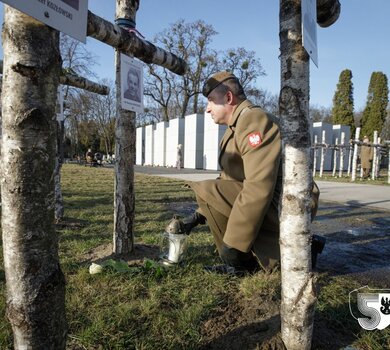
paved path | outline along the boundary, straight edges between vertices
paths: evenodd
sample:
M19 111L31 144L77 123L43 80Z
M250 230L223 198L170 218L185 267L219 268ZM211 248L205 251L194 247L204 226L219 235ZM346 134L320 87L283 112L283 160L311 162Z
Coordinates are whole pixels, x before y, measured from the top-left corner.
M344 183L325 181L316 181L321 191L320 200L327 201L341 202L347 205L370 206L380 208L386 210L390 210L390 186L371 185L355 183ZM211 171L187 169L178 170L174 168L152 167L146 167L136 166L134 171L138 172L153 175L178 179L185 181L198 181L215 178L219 175L217 171Z

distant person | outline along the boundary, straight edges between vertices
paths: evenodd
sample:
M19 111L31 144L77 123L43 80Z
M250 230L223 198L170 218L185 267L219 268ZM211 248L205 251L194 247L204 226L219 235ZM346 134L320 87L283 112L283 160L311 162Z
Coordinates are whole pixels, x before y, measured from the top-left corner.
M361 164L363 171L363 179L365 179L369 178L370 174L370 170L372 165L373 155L373 147L370 146L370 144L368 136L364 136L363 141L364 145L361 146L360 155L361 160Z
M141 102L140 79L140 72L134 68L130 68L128 71L127 76L127 89L124 93L124 98L134 101L139 102Z
M86 162L89 163L93 163L94 159L94 155L90 147L86 153Z
M177 149L177 154L176 167L179 171L181 169L183 160L182 149L182 145L180 144L178 144Z

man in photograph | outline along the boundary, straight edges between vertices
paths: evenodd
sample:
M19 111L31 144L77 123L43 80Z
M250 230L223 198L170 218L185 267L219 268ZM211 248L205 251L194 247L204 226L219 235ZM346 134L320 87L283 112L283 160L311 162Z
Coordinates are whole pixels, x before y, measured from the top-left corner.
M132 67L130 67L127 74L127 88L124 93L124 98L127 99L137 102L141 102L140 80L140 72L136 69Z

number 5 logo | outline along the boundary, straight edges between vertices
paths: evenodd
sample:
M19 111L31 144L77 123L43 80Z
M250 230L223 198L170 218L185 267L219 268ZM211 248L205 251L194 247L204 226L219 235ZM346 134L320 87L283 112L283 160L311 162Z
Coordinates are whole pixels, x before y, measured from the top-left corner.
M386 312L390 309L390 293L385 293L389 290L375 290L371 289L367 286L356 289L349 293L349 305L351 314L358 322L361 327L367 330L372 330L377 329L381 330L387 327L390 323L390 312ZM367 317L362 317L361 315L365 316Z

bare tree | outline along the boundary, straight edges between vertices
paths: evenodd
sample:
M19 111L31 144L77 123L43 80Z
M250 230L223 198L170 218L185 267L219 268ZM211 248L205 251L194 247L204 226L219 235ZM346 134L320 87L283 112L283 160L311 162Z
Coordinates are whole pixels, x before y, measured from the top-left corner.
M107 95L98 95L91 93L87 93L90 100L90 108L89 115L92 120L96 122L99 137L103 141L106 154L113 152L115 135L116 104L116 92L113 83L107 81L103 81L104 84L110 86L110 93Z
M234 49L229 49L223 52L218 55L219 58L218 67L219 70L226 70L230 71L235 74L238 78L245 91L253 89L253 85L256 81L257 78L265 75L265 72L263 68L259 59L255 57L255 51L249 51L242 47Z
M58 250L58 240L54 225L54 185L53 176L55 161L55 105L61 67L61 61L59 47L59 35L57 31L10 7L5 6L5 19L3 29L4 67L3 94L2 177L2 226L7 295L7 316L13 328L15 349L65 349L66 339L65 298L65 280L59 265Z
M146 78L145 85L145 95L149 96L161 106L163 120L167 120L177 116L183 117L189 113L197 113L199 109L199 101L198 97L201 92L201 87L203 82L211 72L215 71L217 54L214 50L210 49L210 44L213 36L217 34L213 27L200 20L190 23L185 23L184 20L179 20L169 28L156 35L154 42L159 44L167 50L172 52L186 61L188 65L186 73L182 76L178 76L171 73L162 68L153 66L149 68L150 76Z

